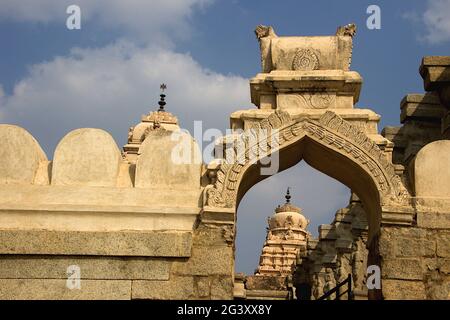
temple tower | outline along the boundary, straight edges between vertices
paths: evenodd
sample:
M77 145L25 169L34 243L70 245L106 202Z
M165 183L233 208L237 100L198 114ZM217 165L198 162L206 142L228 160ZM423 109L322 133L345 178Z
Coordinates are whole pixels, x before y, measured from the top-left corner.
M309 222L302 213L301 209L290 202L291 196L288 188L286 195L286 203L276 208L274 213L268 220L267 236L264 245L260 259L260 263L255 273L257 275L266 275L270 276L291 275L295 266L297 256L299 251L306 248L307 239L310 237L310 233L306 230Z

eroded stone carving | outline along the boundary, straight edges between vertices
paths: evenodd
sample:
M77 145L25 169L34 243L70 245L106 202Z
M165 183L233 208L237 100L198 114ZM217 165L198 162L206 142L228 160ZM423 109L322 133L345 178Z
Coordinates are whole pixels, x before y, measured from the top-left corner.
M283 109L300 108L323 109L331 107L335 104L336 99L336 95L329 93L323 92L325 93L312 93L290 94L281 95L277 96L279 108Z
M292 69L295 70L301 70L305 71L310 70L314 70L318 68L319 64L319 60L316 54L310 49L298 49L296 53L295 54L292 64Z
M262 70L265 74L275 70L293 70L297 71L324 70L348 70L351 62L352 38L356 32L356 27L353 23L343 27L339 27L335 36L316 37L313 42L311 37L279 37L271 26L260 25L256 27L255 33L260 45L261 54Z
M336 32L336 35L339 36L348 36L353 37L356 33L356 25L352 23L344 26L339 26Z

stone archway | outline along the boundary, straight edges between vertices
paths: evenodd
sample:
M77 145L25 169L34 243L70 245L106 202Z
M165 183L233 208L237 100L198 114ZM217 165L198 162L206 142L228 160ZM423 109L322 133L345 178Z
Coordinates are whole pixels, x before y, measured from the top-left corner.
M255 134L242 133L234 140L239 142L244 147L239 148L239 143L228 146L224 156L216 170L216 182L205 189L206 206L210 207L229 208L236 213L241 199L244 195L253 185L267 177L260 174L261 160L275 155L279 157L279 172L291 167L303 159L314 168L334 178L352 189L361 199L367 208L369 224L369 240L375 236L379 229L383 214L387 207L402 205L409 200L409 194L396 173L393 165L382 151L367 135L332 111L325 112L317 121L306 117L294 121L288 112L277 110L259 123L250 129L262 129L270 131L269 135L253 140L247 138Z

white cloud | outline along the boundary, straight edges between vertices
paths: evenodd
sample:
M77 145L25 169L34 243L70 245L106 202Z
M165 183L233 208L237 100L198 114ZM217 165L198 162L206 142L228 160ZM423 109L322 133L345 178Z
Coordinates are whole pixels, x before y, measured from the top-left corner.
M65 57L58 57L51 61L31 66L28 76L17 83L11 95L7 95L0 99L0 110L7 122L16 123L30 130L46 150L51 150L67 131L80 127L101 127L112 133L119 145L125 143L128 127L138 122L141 115L157 108L160 82L164 82L168 84L166 108L177 116L184 127L191 128L193 120L204 120L204 127L216 127L224 129L228 125L229 114L240 106L249 105L248 80L238 76L220 74L203 68L187 54L182 54L163 49L141 48L124 40L100 49L73 49L70 55Z
M214 0L86 0L19 0L0 0L0 18L16 21L50 23L54 22L59 23L65 28L65 22L68 16L66 10L69 5L76 4L81 8L82 28L89 28L90 24L97 23L104 28L127 32L127 36L131 36L150 41L167 41L167 35L175 35L179 37L187 37L190 32L189 18L196 9L200 9L210 4Z
M404 18L422 26L425 28L425 33L419 36L419 40L432 44L437 44L448 41L450 40L450 19L448 18L450 15L450 0L428 0L427 3L426 9L421 15L416 12L409 12L404 14L403 17Z
M423 20L425 25L427 29L427 33L424 38L429 42L434 44L444 42L450 40L450 0L429 0L427 9L423 15Z

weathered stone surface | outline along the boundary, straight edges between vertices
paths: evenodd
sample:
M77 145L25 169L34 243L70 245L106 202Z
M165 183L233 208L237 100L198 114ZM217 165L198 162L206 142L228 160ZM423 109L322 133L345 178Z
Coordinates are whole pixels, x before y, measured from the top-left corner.
M256 276L248 276L246 279L246 288L249 290L285 290L286 288L286 277L278 276L280 277L268 276L258 276L254 275Z
M192 236L190 232L86 232L75 232L31 230L27 231L15 230L0 230L0 254L51 254L74 255L101 255L134 256L175 257L186 257L190 256Z
M427 299L434 300L450 300L450 277L442 273L438 270L432 270L425 275L425 287Z
M412 120L416 119L420 121L432 121L436 122L440 120L445 113L445 108L440 104L439 97L435 94L409 94L403 98L400 104L401 108L400 122L403 123L407 120Z
M197 144L190 135L182 131L170 131L162 129L151 131L140 147L139 154L136 166L136 175L135 186L139 188L161 188L183 190L194 190L200 188L201 170L201 155Z
M421 149L417 155L414 164L414 179L415 193L417 197L450 197L450 170L448 170L450 162L450 141L446 140L441 140L430 143Z
M174 262L171 271L172 274L185 275L231 275L233 272L233 251L232 247L224 246L218 246L216 247L193 247L191 257L186 261L181 262L181 261Z
M442 229L450 229L450 212L417 212L417 224L418 226L423 228Z
M233 295L234 285L231 277L222 277L218 276L220 277L216 277L212 280L211 287L211 299L216 300L228 300L233 299Z
M450 257L450 234L446 233L448 234L440 234L437 238L437 256L440 257Z
M438 258L438 260L437 264L440 271L448 275L450 275L450 259L442 258L444 259Z
M382 276L385 280L386 278L390 279L394 279L417 280L423 280L422 269L422 265L420 259L396 259L394 260L387 260L383 261Z
M420 68L420 73L424 81L424 86L425 90L429 91L433 91L438 89L442 86L450 82L450 72L449 68L450 64L450 56L424 56Z
M100 129L85 128L75 130L70 132L60 141L55 151L52 169L52 185L63 185L110 186L116 186L118 173L121 160L121 154L114 140L110 134Z
M14 125L0 124L0 184L33 184L39 167L41 163L47 163L47 157L33 136L24 129ZM47 176L48 181L48 172L43 171Z
M394 280L393 280L385 279L382 283L382 290L384 299L393 300L421 300L426 299L425 288L424 283L421 281Z
M196 277L195 280L195 282L197 290L197 296L200 298L209 298L210 296L210 292L211 282L209 277Z
M194 287L194 280L192 276L180 277L175 277L175 276L166 281L137 280L132 281L132 299L155 299L159 300L174 299L191 299L196 298Z
M278 37L271 26L267 26L259 25L255 31L257 37L260 44L262 66L263 72L269 72L273 70L336 70L334 69L348 70L350 66L352 51L352 38L356 31L356 25L348 25L344 27L340 27L339 30L348 30L345 32L337 33L336 36L306 37Z
M434 256L436 252L436 245L434 241L422 239L398 238L394 238L394 243L396 247L396 255L402 257L416 257L414 256L423 257L427 256L429 257Z
M206 225L202 223L198 227L194 232L193 241L196 246L220 246L227 245L227 241L225 237L227 232L230 227L226 226Z
M80 289L69 289L66 284L66 280L52 279L0 279L0 299L5 300L70 300L75 299L88 300L94 299L105 300L125 300L131 298L131 281L123 280L81 280L81 284Z
M4 255L0 257L0 279L67 279L67 268L72 265L76 265L80 267L80 275L83 280L93 279L98 280L129 280L133 279L154 280L169 280L170 262L162 259L115 257L82 257L78 256L68 257L63 256L27 255L17 255L6 256Z

